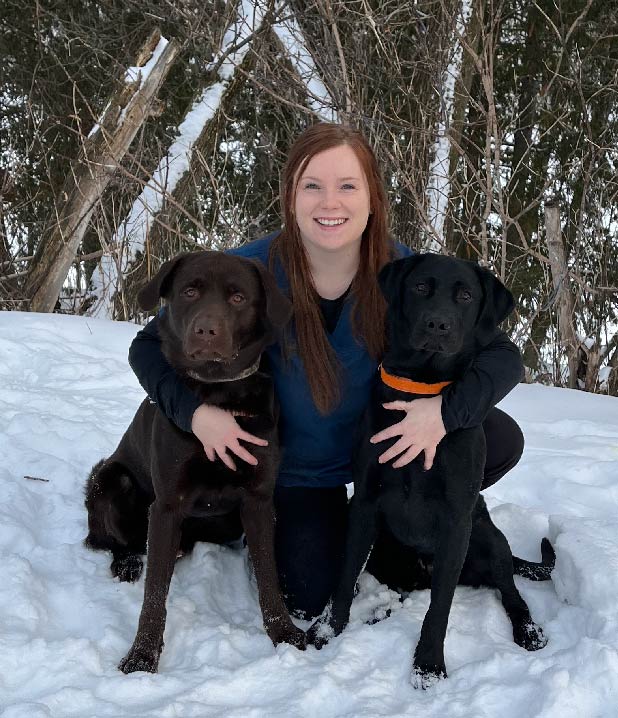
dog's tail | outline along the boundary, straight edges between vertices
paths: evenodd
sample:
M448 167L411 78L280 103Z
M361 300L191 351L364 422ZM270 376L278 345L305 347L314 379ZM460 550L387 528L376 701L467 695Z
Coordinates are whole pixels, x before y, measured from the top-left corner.
M541 549L542 559L541 563L532 562L513 556L513 564L515 574L526 578L533 581L541 581L550 580L552 571L555 565L556 556L553 548L550 542L547 538L543 538L541 544Z

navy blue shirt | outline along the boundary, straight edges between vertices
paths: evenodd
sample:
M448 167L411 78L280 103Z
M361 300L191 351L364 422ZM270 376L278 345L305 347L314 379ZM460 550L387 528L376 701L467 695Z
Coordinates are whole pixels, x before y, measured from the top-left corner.
M345 297L337 323L327 337L341 365L341 402L327 415L320 414L314 404L301 358L294 353L284 359L280 343L267 348L270 367L281 412L279 425L282 454L278 483L282 486L330 487L351 482L351 458L355 432L369 398L377 367L363 342L355 338L352 329L351 315L353 296ZM461 380L443 390L442 417L447 431L478 425L483 421L488 411L522 379L523 366L519 350L503 333L497 333L496 338L480 352L472 367ZM201 402L169 365L161 350L156 317L137 335L130 348L129 361L141 384L163 412L183 430L190 431L193 414ZM275 234L228 251L232 254L257 259L268 267L270 247ZM289 292L289 285L282 266L276 261L274 271L276 282L285 294ZM412 255L411 249L398 244L396 252L399 257Z

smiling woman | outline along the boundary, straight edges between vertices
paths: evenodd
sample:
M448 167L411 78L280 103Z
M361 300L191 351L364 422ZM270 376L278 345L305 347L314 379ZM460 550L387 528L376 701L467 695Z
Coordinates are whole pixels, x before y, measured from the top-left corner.
M377 282L378 273L390 260L411 255L411 250L391 239L388 233L388 203L376 157L366 139L356 129L322 122L305 130L291 147L281 180L282 231L229 251L258 261L270 268L279 287L293 301L294 321L285 338L267 348L264 366L272 376L280 409L279 429L282 455L274 498L277 516L275 550L279 576L288 607L310 617L320 614L340 574L347 516L346 484L351 482L355 433L367 406L383 351L385 304ZM499 331L479 353L468 372L437 396L391 406L394 418L388 437L396 440L389 459L403 467L423 452L429 465L445 432L482 424L490 427L485 482L491 484L517 463L524 445L520 430L510 418L493 407L519 382L523 369L518 349ZM206 404L186 386L162 356L156 318L137 336L130 350L130 363L148 394L178 427L197 436L209 458L236 469L235 461L255 463L251 445L232 414Z
M304 246L311 258L317 253L345 252L358 263L361 241L370 213L369 190L364 172L354 151L348 145L341 145L314 156L307 164L297 184L294 212Z

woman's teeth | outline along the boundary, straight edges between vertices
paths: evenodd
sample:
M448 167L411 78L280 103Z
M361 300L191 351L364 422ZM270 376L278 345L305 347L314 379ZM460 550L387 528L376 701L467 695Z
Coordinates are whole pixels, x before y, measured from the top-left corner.
M344 219L325 219L319 218L315 220L320 224L326 226L335 226L343 224L343 223L348 220Z

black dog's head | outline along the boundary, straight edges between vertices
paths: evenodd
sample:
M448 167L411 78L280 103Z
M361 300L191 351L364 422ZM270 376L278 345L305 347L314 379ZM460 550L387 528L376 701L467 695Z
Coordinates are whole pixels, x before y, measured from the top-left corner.
M255 362L264 348L275 340L276 334L290 319L292 314L291 303L279 290L272 275L257 261L213 251L182 254L164 263L158 272L139 293L138 302L143 309L152 309L161 297L167 300L167 310L160 325L164 353L175 368L189 370L207 378L232 377L240 374Z
M387 315L388 347L402 354L414 352L453 355L472 350L488 343L495 334L497 327L514 308L513 296L494 275L472 262L433 254L420 254L392 262L384 267L379 274L379 285L390 307Z

